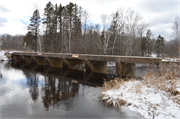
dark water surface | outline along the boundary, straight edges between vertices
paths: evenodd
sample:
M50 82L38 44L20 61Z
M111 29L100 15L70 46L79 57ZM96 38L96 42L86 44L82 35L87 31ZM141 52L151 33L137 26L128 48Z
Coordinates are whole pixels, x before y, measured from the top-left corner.
M99 93L103 82L103 78L110 78L114 75L106 75L91 73L90 74L79 71L71 70L61 70L63 69L49 67L45 68L43 66L26 64L13 63L13 65L8 62L1 62L0 65L1 76L0 79L0 119L17 118L25 119L36 118L107 118L130 119L137 119L142 118L140 114L135 112L123 109L121 110L114 108L109 107L103 104L103 102L99 101Z

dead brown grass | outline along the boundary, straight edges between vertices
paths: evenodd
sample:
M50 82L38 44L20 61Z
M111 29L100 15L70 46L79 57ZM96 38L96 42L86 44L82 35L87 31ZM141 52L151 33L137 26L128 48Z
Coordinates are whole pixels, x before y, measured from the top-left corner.
M104 80L103 88L102 89L100 93L100 94L102 98L101 100L105 102L106 105L113 106L113 102L108 100L111 98L105 99L103 99L104 95L103 92L113 89L117 89L120 88L121 84L122 85L127 81L135 81L135 79L122 79L116 78L113 80L109 80L109 81L105 79ZM128 104L126 103L128 102L122 99L117 99L115 102L115 106L119 108L120 110L121 108L121 106ZM138 84L137 87L140 87ZM137 92L139 91L141 90L137 90ZM123 96L122 92L121 95L122 96Z
M116 78L113 80L109 80L109 81L105 79L104 80L103 88L102 91L106 91L112 89L117 89L121 86L119 85L123 85L125 81L123 80L125 79L120 79Z
M138 83L135 87L136 94L137 93L141 93L142 83Z
M142 76L143 81L135 85L131 90L135 91L137 93L141 93L142 84L143 85L145 85L150 88L155 88L158 90L162 90L168 92L169 98L173 100L176 103L180 105L180 92L176 89L176 85L179 84L180 84L180 65L176 64L161 64L158 66L159 68L158 72L151 72L157 67L152 66L148 66L149 68L149 69L143 77ZM113 105L113 102L108 99L103 99L104 96L102 92L104 92L113 89L117 89L121 86L127 81L137 81L134 79L120 79L116 78L113 80L104 80L103 88L102 89L100 93L103 101L108 105L111 106ZM127 103L127 101L121 99L118 99L115 101L115 105L121 109L121 106L126 105ZM119 96L123 96L123 94L122 94Z
M179 95L180 95L180 93L177 89L176 91L176 86L178 83L180 79L180 65L176 64L161 64L159 65L159 69L158 73L147 72L144 77L144 81L142 83L148 86L148 87L152 87L168 92L172 95L174 96Z
M103 87L101 91L102 92L113 89L117 89L120 88L121 84L122 85L127 81L134 81L137 79L122 79L116 78L112 80L108 80L104 79Z
M116 104L119 109L121 109L121 106L123 106L127 104L127 101L123 100L124 99L120 99L116 101Z

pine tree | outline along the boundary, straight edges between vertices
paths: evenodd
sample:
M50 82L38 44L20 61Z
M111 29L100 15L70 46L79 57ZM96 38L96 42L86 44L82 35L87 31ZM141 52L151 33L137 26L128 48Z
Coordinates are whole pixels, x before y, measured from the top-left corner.
M59 47L57 46L59 46L58 37L57 29L58 21L58 8L57 4L55 4L53 14L53 19L52 23L53 25L52 29L53 33L52 32L53 36L53 40L52 38L53 46L53 52L57 52L56 53L59 51Z
M148 58L152 53L152 49L151 51L152 47L151 49L152 43L151 39L152 33L150 29L148 29L146 35L147 46L146 44L147 48L147 50Z
M141 55L144 56L147 52L147 41L146 37L143 37L141 40L140 51L141 49Z
M164 57L163 50L165 45L164 43L164 39L163 36L162 38L160 34L157 38L155 46L156 52L158 57L160 57L160 56Z
M43 23L45 27L44 42L44 48L46 52L59 52L59 51L63 52L64 45L66 49L66 53L69 52L70 54L71 50L71 42L81 36L81 20L79 16L79 12L78 7L77 5L70 2L68 5L64 6L61 5L61 3L58 7L57 4L53 6L54 5L50 2L48 2L44 10L44 19Z
M59 8L57 14L58 18L58 22L59 28L60 33L58 38L59 46L60 51L63 52L64 43L63 40L63 29L64 31L63 26L63 18L64 12L64 8L60 3Z
M44 14L43 23L45 27L44 42L44 51L47 52L51 52L53 48L52 44L53 44L52 40L53 36L53 22L52 24L53 20L53 16L54 12L53 4L49 1L46 5L46 7L44 9Z
M73 17L73 23L72 34L73 32L72 36L75 40L80 34L81 36L81 20L78 15L78 5L75 4L74 6Z
M29 47L36 52L37 52L37 43L39 31L38 32L39 28L38 30L41 20L38 9L36 9L33 14L33 15L30 19L31 22L30 23L28 27L28 32L23 39L24 39L23 41L24 43L22 44L25 44Z
M73 14L74 8L74 4L70 2L67 6L66 4L66 15L67 21L69 24L69 29L68 27L69 34L68 32L69 36L68 34L69 41L68 45L69 53L71 53L71 40L72 28Z
M120 31L120 30L122 26L123 25L119 22L120 16L118 10L114 15L113 13L113 18L110 25L110 29L108 29L112 32L111 39L112 44L111 42L112 50L112 55L114 55L114 54L115 44L117 48L118 47L117 40L118 35L118 31Z

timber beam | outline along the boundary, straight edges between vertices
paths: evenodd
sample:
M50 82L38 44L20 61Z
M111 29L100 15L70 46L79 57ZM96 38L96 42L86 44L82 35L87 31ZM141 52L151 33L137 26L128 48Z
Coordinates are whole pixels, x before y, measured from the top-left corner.
M136 63L141 64L157 64L161 63L161 58L142 57L132 56L123 56L99 55L79 54L72 54L52 53L46 53L38 54L40 53L20 52L16 52L12 54L12 60L18 62L22 62L36 64L43 66L42 65L59 68L71 69L80 70L86 72L102 73L105 74L107 73L107 62L116 62L116 72L118 77L135 77L135 65Z

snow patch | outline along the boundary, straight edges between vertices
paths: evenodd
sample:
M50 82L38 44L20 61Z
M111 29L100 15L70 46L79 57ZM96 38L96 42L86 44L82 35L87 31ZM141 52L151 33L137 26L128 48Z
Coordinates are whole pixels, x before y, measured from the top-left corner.
M140 81L128 81L130 82L126 82L118 89L113 89L103 92L102 92L104 96L103 95L103 100L107 100L113 102L114 107L115 106L117 101L120 99L127 101L126 105L124 106L122 106L122 108L129 109L133 111L136 111L142 114L145 118L150 119L154 119L152 118L159 119L179 119L180 117L180 105L177 105L179 104L173 102L173 100L169 99L168 95L167 97L167 92L153 88L148 87L145 85ZM176 86L178 91L179 90L180 90L180 84ZM139 85L138 87L137 89L137 85Z
M5 52L6 51L0 51L0 60L4 60L2 61L6 60L10 60L6 57Z
M0 51L0 60L3 61L8 61L9 60L6 56L5 54L6 52L12 54L14 52L12 51L9 52L5 51Z
M170 62L175 63L180 62L180 59L174 58L165 58L161 60L164 62Z
M114 62L107 62L107 67L115 67L116 65L116 63Z
M157 55L153 53L152 52L151 57L157 57Z

